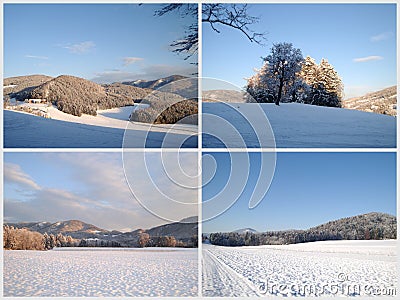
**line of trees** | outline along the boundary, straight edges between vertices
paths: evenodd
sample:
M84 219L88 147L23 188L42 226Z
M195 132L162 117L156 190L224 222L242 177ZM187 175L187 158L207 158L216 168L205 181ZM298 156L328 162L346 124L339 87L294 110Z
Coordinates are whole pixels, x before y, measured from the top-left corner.
M267 57L263 58L264 64L260 70L254 75L247 80L246 90L255 101L262 103L274 103L278 105L282 102L296 102L322 106L341 107L341 101L343 97L343 84L338 74L332 65L330 65L326 59L322 59L320 64L316 64L314 59L308 56L304 59L300 49L296 48L290 43L277 43L271 48L271 52Z
M56 234L41 233L24 228L17 228L12 226L4 225L3 228L3 248L7 250L50 250L56 247L178 247L193 248L198 247L198 242L197 235L192 236L190 239L183 240L179 240L172 236L151 236L147 233L140 233L137 239L123 243L113 240L106 240L95 238L89 238L75 239L68 235L66 236L60 233Z
M181 247L194 248L198 247L198 239L197 235L192 236L189 241L184 241L178 240L173 236L151 236L147 233L140 233L137 243L139 247L143 248L144 247Z
M293 244L309 242L333 240L371 240L396 239L396 231L385 231L380 228L362 228L364 229L355 230L348 233L341 233L336 231L329 232L308 230L304 231L298 231L294 230L290 231L282 231L259 233L254 233L250 232L242 233L231 232L227 233L212 233L209 238L210 242L215 245L226 246L247 246L270 245L278 245Z

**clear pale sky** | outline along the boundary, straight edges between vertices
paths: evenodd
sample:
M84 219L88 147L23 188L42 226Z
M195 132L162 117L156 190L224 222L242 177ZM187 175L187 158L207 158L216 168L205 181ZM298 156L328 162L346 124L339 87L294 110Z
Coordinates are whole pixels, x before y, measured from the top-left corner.
M73 153L4 153L4 222L16 222L43 221L54 222L75 219L92 224L105 229L113 229L125 231L141 228L149 228L169 222L155 216L142 207L133 196L125 179L121 153ZM159 194L152 191L149 187L153 182L166 193L170 193L177 201L192 199L197 205L197 191L178 187L171 182L163 171L159 153L147 153L150 163L147 168L151 168L151 180L131 182L131 187L135 194L143 194L150 199L158 199ZM181 154L181 162L187 169L191 166L197 170L197 153ZM174 211L176 218L180 220L184 218L197 215L197 211L190 208ZM144 176L147 171L141 166L137 165L134 171ZM171 205L165 202L165 210L170 209Z
M300 48L304 57L310 55L319 63L322 58L326 58L334 67L341 77L345 88L345 98L357 96L397 84L396 77L396 4L254 4L249 6L249 14L260 17L260 22L251 27L258 32L266 32L267 41L264 46L249 42L245 36L238 31L222 26L215 25L220 30L222 34L215 33L207 23L203 27L203 76L226 80L242 88L246 83L245 78L254 75L253 68L259 68L263 65L260 58L268 55L273 44L280 42L291 42L295 48Z
M226 232L249 227L259 231L293 229L305 229L336 219L372 212L381 212L396 215L396 160L395 153L278 153L275 175L270 188L260 204L254 209L248 209L248 201L258 176L260 153L250 153L250 176L243 193L235 204L221 215L209 221L203 222L203 232L207 233L221 231ZM203 201L207 201L221 189L229 178L230 166L228 153L206 153L213 156L218 166L214 179L203 188ZM243 176L247 173L243 169Z
M74 75L99 82L109 82L140 79L155 79L173 74L190 75L197 71L197 67L189 63L198 61L196 56L186 61L180 56L170 51L170 43L183 37L186 26L198 21L190 16L183 18L174 12L160 17L154 17L154 11L161 8L161 5L144 4L140 6L136 4L4 4L4 77L34 74L43 74L53 76L64 74Z

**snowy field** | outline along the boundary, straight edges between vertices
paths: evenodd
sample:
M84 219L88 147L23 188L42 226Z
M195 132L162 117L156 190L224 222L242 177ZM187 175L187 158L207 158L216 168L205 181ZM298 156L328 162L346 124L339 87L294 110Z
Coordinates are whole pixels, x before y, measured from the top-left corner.
M268 119L274 133L276 146L280 148L289 148L293 147L304 148L345 148L349 147L360 148L369 148L382 147L387 148L396 146L396 118L391 116L345 109L324 107L293 103L284 103L279 106L272 104L235 103L203 103L203 114L211 114L225 119L237 129L240 135L235 135L233 130L231 135L225 136L223 131L228 132L228 130L220 130L220 126L215 126L214 116L203 116L203 132L211 133L203 136L203 147L210 148L224 147L220 140L211 135L223 137L227 146L234 148L241 144L240 138L243 138L247 148L261 147L252 127L257 126L266 126L260 137L260 141L267 141L267 143L262 142L263 147L271 147L266 121L256 114L260 107ZM247 121L241 115L247 116Z
M223 247L203 244L203 272L202 276L203 288L203 296L318 296L374 296L393 295L397 284L396 261L396 241L391 239L386 241L332 241L308 243L291 245L240 247Z
M116 296L197 296L198 278L198 272L197 249L157 248L135 249L108 249L100 248L79 250L75 249L69 250L65 249L48 251L4 251L4 273L3 277L4 297L30 296L43 297L50 296L54 297L67 296L103 296L107 297Z
M48 112L52 119L46 119L29 114L10 110L4 110L4 147L10 148L121 148L123 144L124 133L128 123L128 118L134 107L125 107L98 111L98 116L83 115L79 117L64 113L53 107L49 107ZM164 147L172 147L177 148L181 146L181 142L184 141L182 147L197 147L197 126L183 124L173 125L166 124L154 125L130 121L128 137L125 141L124 146L135 148L149 147L153 148ZM142 109L139 104L135 109Z

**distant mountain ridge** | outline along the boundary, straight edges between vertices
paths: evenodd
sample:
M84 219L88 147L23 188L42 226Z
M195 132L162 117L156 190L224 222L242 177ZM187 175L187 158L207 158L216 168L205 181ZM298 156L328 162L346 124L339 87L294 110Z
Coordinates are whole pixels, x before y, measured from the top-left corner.
M172 82L188 78L188 77L180 75L173 75L165 77L159 79L151 80L144 80L126 81L122 82L122 84L143 88L154 89L152 90L158 89Z
M198 95L198 82L197 78L188 77L180 75L173 75L162 78L153 80L146 80L126 81L122 82L122 84L136 87L143 88L176 94L186 99L197 99Z
M342 108L361 110L361 111L372 112L381 114L385 114L395 116L397 115L397 86L392 86L375 92L369 93L363 96L359 97L355 97L348 99L342 100Z
M70 220L66 221L59 221L54 223L48 222L31 222L5 223L4 225L20 229L25 228L31 231L36 232L56 235L60 233L64 235L68 235L75 239L82 240L82 239L115 242L122 246L129 247L138 247L137 241L141 233L147 233L151 237L173 236L177 240L181 241L185 243L189 242L193 237L197 236L198 225L197 222L193 223L187 223L176 222L162 225L147 229L138 229L128 232L122 232L115 230L106 230L90 224L77 220ZM197 220L197 217L190 217L183 220Z
M331 240L366 240L373 239L377 240L386 239L397 239L397 217L384 213L373 212L356 216L343 218L325 223L305 230L293 230L271 231L258 233L248 232L236 232L214 233L210 234L209 239L212 244L225 246L264 245L268 245L291 244L307 242Z
M244 233L248 232L253 233L258 233L258 231L254 229L250 228L245 228L241 229L238 229L232 232L239 233Z

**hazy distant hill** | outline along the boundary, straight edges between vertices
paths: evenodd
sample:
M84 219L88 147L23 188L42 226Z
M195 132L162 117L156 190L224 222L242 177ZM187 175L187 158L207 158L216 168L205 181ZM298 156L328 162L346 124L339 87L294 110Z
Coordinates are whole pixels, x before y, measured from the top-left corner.
M289 244L318 241L331 240L366 240L373 239L377 240L388 239L396 239L397 235L397 221L396 217L388 214L374 212L340 219L316 226L306 230L295 230L273 231L260 233L246 232L213 233L209 235L210 242L217 245L232 246L255 245L270 245Z
M254 229L250 228L242 228L244 229L240 229L233 231L233 232L241 234L244 233L248 232L253 233L258 233L258 231Z
M196 78L192 78L179 75L173 75L155 80L145 81L147 80L141 80L122 82L123 84L142 88L146 88L159 91L177 94L186 99L197 99L198 95L198 83Z
M231 90L208 90L202 92L202 100L205 102L213 102L242 103L246 102L246 93L241 91Z
M52 79L52 77L44 75L29 75L25 76L11 77L3 79L3 95L7 98L14 98L19 96L15 94L20 94L20 97L28 98L29 93L36 87Z
M128 85L139 87L141 88L158 89L161 87L174 81L180 80L188 78L188 77L180 75L172 75L170 76L154 80L142 80L130 81L122 82L123 84Z
M151 238L167 236L172 236L178 241L185 243L190 242L193 238L197 236L198 225L197 222L191 223L182 223L193 220L193 221L197 220L197 217L192 217L183 221L163 225L148 229L139 229L129 232L111 231L99 228L99 227L77 220L61 221L53 223L47 222L34 222L12 223L4 224L16 228L25 228L34 232L44 233L56 235L60 233L66 236L70 236L75 239L93 241L103 241L114 242L114 243L124 247L137 247L140 234L147 233Z
M397 112L397 86L393 86L376 92L370 93L360 97L356 97L348 99L342 101L342 107L350 109L354 109L369 112L371 112L396 116Z
M144 232L148 233L151 236L172 236L177 237L182 240L187 240L194 236L195 235L197 235L198 224L197 223L184 223L174 222L176 223L172 223L163 225L149 229Z

